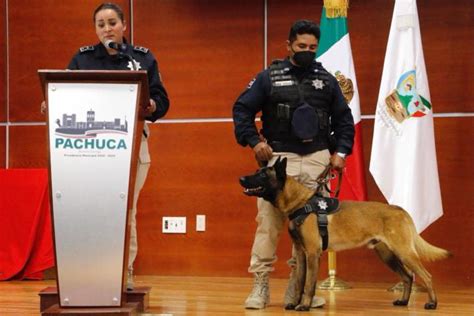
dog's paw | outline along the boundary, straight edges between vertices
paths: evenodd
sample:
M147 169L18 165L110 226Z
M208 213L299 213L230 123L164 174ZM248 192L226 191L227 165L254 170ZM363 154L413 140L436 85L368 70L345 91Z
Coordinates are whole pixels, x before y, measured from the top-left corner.
M429 310L433 310L437 308L437 302L429 302L425 304L424 307L425 309Z
M394 302L393 300L393 305L396 306L407 306L408 304L408 300L395 300Z
M296 312L297 311L308 311L310 310L310 306L308 305L303 305L301 304L295 307Z
M285 310L294 310L296 306L296 304L288 303L290 304L286 304L285 306Z

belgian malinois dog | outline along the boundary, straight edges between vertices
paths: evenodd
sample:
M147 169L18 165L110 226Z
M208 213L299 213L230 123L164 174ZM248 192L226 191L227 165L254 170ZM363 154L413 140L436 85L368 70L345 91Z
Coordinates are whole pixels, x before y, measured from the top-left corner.
M408 304L411 292L414 274L418 275L424 283L428 291L429 301L424 305L425 309L437 309L437 300L432 284L432 278L430 274L424 267L421 260L435 261L449 257L451 253L446 250L431 245L420 237L409 214L400 207L377 202L367 202L341 201L339 209L336 213L328 215L328 249L336 251L363 246L367 246L374 249L378 255L389 268L400 275L404 285L402 297L394 301L394 305L403 306ZM245 195L261 197L273 204L278 210L288 216L305 205L316 192L286 175L287 160L279 158L273 166L259 168L255 174L240 178L240 183L244 188ZM306 311L310 309L311 302L315 292L317 274L319 267L319 258L322 253L322 240L319 233L316 213L310 213L298 227L292 220L289 224L289 230L296 230L297 234L291 234L296 251L296 270L297 280L296 293L294 301L286 304L285 308Z

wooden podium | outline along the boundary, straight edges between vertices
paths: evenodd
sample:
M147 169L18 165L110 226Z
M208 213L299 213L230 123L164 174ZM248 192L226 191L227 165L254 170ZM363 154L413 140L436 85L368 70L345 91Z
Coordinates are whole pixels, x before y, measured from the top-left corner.
M135 295L125 290L128 259L129 227L129 216L132 206L137 162L145 115L145 109L149 102L148 79L145 71L94 71L38 70L47 106L47 117L49 156L50 193L57 280L57 288L49 288L41 291L41 313L45 315L68 314L100 314L131 315L146 309L149 288L139 290L147 295ZM143 297L143 302L137 302L137 297Z

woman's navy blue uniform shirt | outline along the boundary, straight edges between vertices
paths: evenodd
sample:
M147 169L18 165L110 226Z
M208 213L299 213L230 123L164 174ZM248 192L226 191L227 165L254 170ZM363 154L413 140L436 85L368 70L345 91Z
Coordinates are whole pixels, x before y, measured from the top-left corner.
M146 118L153 122L162 117L166 114L169 108L169 101L167 93L161 81L157 62L152 53L147 48L125 44L124 54L131 56L137 63L138 70L146 70L148 78L149 86L150 98L156 102L156 111ZM67 68L73 70L133 70L133 66L127 57L122 55L109 55L102 43L92 46L87 46L81 47L76 55L72 59Z

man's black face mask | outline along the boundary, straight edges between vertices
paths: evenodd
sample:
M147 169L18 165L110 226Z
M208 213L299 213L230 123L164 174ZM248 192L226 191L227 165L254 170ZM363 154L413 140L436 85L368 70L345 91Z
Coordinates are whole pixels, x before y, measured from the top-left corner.
M299 66L304 68L308 68L312 63L315 59L316 53L312 51L302 51L298 52L294 52L293 59L295 63Z

